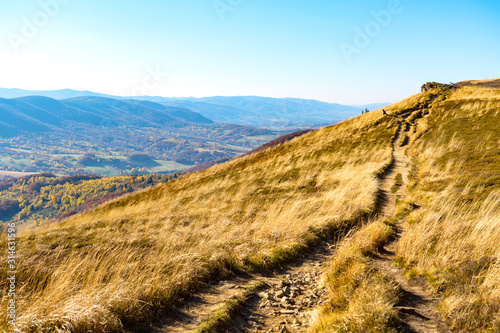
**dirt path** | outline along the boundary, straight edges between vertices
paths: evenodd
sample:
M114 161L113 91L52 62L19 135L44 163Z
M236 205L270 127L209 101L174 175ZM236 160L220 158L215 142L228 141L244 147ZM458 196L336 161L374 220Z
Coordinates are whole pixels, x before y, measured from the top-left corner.
M321 277L326 265L331 261L335 249L334 242L324 241L316 247L315 252L303 255L300 259L284 268L268 274L251 274L220 282L184 301L184 305L169 316L170 320L147 330L149 332L193 332L210 316L230 298L242 293L244 289L263 281L266 286L248 300L242 310L232 318L228 332L307 332L310 323L312 323L319 307L327 301L326 290L321 281ZM436 311L437 301L433 299L424 282L414 279L408 280L402 276L403 271L393 266L398 239L403 227L403 222L399 221L396 227L398 236L390 243L385 246L383 253L373 260L373 264L383 273L393 278L401 286L402 292L401 302L397 305L402 321L401 332L444 332L438 320ZM392 165L381 178L380 189L384 201L380 214L382 218L393 216L396 208L395 202L397 198L404 200L407 196L406 187L410 162L405 153L406 136L410 129L404 121L400 121L399 127L394 143L394 160ZM394 194L392 190L397 174L401 174L402 184Z
M403 220L399 220L395 226L396 232L396 237L389 243L384 248L381 254L373 260L374 266L386 275L391 277L401 286L401 298L399 304L395 305L399 311L399 315L402 321L400 328L401 332L447 332L446 327L438 320L437 309L438 301L434 299L424 280L420 279L407 279L403 277L403 270L393 265L397 248L397 244L400 236L404 228ZM405 154L407 138L409 131L409 126L404 122L400 122L399 129L394 144L394 162L392 168L382 177L381 188L385 201L381 213L382 217L390 217L394 215L396 207L396 199L404 200L408 197L408 193L406 189L408 182L408 174L410 167L410 159ZM402 184L394 194L391 190L395 183L397 174L401 175Z
M173 310L168 319L164 322L150 330L153 332L170 332L174 333L181 332L191 332L196 330L205 319L214 314L217 309L227 300L240 293L246 288L259 281L257 276L249 275L242 277L237 277L229 280L223 281L200 292L185 300L184 306Z
M177 310L170 321L150 330L152 332L190 332L194 331L227 300L234 296L239 294L246 288L263 281L266 285L262 290L251 297L243 310L233 317L228 332L279 332L283 331L300 332L305 332L318 307L326 301L326 289L322 285L320 279L325 266L331 259L334 252L334 243L323 241L314 252L302 255L300 259L284 268L268 274L250 274L221 282L187 300L182 308Z

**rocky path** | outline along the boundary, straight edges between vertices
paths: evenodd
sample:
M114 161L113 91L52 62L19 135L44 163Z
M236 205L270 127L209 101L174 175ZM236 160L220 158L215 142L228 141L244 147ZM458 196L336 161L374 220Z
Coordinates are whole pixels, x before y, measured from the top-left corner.
M253 295L242 311L233 317L228 332L306 332L309 324L320 306L326 302L326 290L321 281L321 275L334 252L334 244L325 241L318 245L314 252L302 255L300 259L284 268L268 274L250 274L219 283L187 300L183 308L178 309L174 319L155 328L151 332L193 332L227 300L240 293L246 288L262 281L265 287Z
M172 311L168 319L164 322L153 327L149 332L161 332L170 333L193 332L200 326L202 322L215 313L215 312L224 302L237 295L247 288L259 281L259 276L251 275L238 277L221 282L202 291L185 300L184 305Z
M400 219L396 224L396 237L384 247L379 256L373 259L373 264L377 269L397 282L402 290L399 304L395 305L399 311L399 315L402 321L400 329L401 332L447 332L446 327L438 320L437 309L438 301L434 299L426 283L423 279L407 279L403 277L403 269L394 266L394 262L398 240L404 228L404 221ZM394 144L394 162L392 168L382 177L381 189L385 200L381 214L382 218L393 216L396 208L396 199L405 200L409 195L406 189L408 182L408 175L411 163L409 158L405 153L407 140L406 137L410 129L404 121L400 121L399 129ZM401 175L401 185L395 192L392 190L395 183L397 175Z
M321 280L325 266L331 259L334 253L334 245L326 242L313 253L303 257L302 261L294 264L276 273L265 280L269 287L255 296L249 306L236 317L231 332L249 332L253 333L264 332L306 332L316 313L318 308L327 301L325 288Z

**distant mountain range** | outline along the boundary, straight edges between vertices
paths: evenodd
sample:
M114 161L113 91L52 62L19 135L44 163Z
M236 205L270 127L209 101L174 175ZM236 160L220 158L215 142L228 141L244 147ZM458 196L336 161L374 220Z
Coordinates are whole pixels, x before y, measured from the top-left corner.
M96 96L82 96L59 100L43 96L28 96L8 99L0 98L0 170L12 172L52 172L58 174L96 173L103 175L114 175L140 173L168 173L185 169L196 165L223 158L229 159L242 154L271 140L285 133L266 128L217 122L187 108L161 104L145 100L120 99ZM136 154L147 156L138 161L129 159Z
M166 105L172 110L183 110L183 115L188 109L195 112L199 115L191 114L192 120L196 119L200 120L204 117L213 121L261 127L268 127L274 129L285 129L311 127L334 123L357 115L365 108L372 110L385 106L391 103L383 103L355 106L344 105L296 98L273 98L250 96L225 97L221 96L200 98L172 98L148 96L128 97L114 96L85 91L77 91L68 89L49 91L32 91L17 89L10 89L0 88L0 97L11 99L30 96L42 96L58 100L70 107L83 107L82 101L99 103L92 108L94 112L102 106L109 109L109 105L114 103L116 109L117 102L111 102L110 99L124 101L158 111L164 111ZM106 98L106 102L94 100L88 98ZM155 104L148 104L144 102L150 102ZM81 100L84 96L87 100Z
M51 131L63 133L85 125L114 127L141 128L177 128L194 124L214 125L214 122L193 111L183 108L163 105L147 101L122 100L100 97L78 97L61 100L40 96L29 96L11 99L0 98L0 137L11 137L26 133L34 133L39 134Z
M67 99L71 98L88 96L99 97L118 98L115 96L97 93L89 91L79 91L68 89L56 90L44 91L26 90L14 88L13 89L5 88L0 88L0 97L9 99L11 98L15 98L31 96L43 96L55 99Z

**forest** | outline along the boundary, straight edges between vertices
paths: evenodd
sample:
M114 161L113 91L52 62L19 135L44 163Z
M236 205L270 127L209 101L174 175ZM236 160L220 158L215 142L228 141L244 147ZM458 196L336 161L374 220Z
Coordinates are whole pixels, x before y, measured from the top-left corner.
M153 175L106 177L95 175L78 175L58 177L50 173L45 173L14 179L9 179L0 182L0 222L4 224L14 222L24 227L31 226L39 226L43 224L57 221L75 214L89 210L103 203L132 192L146 188L178 178L182 174L176 173L169 175Z

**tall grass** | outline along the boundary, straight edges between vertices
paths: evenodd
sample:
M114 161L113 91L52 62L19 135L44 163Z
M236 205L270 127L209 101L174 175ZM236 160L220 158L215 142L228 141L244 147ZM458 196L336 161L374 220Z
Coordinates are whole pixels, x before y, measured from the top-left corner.
M396 283L373 266L370 262L372 256L378 253L379 248L385 244L394 234L390 220L377 219L368 223L345 239L340 243L333 260L327 269L325 281L329 291L329 301L321 310L309 331L313 333L332 332L395 332L399 322L397 311L394 307L398 300L398 294L399 290Z
M247 269L274 265L292 256L316 238L322 230L345 228L355 217L374 210L378 185L377 175L391 160L391 142L397 128L394 119L382 117L381 112L373 112L351 120L307 134L277 147L252 155L243 157L182 178L176 181L120 199L18 239L18 309L17 328L23 331L112 332L121 330L130 323L147 320L184 294L189 293L209 277L220 277L235 269ZM2 294L0 305L0 326L8 330L5 318L6 303L6 256L1 256L0 287ZM6 254L6 241L2 238L0 250Z
M411 211L407 203L399 204L397 216L407 215L405 230L398 244L396 261L405 265L409 276L422 275L427 277L437 296L441 297L439 311L452 330L463 332L500 332L500 190L500 90L466 87L459 89L437 89L416 95L386 108L390 115L400 116L412 111L406 120L414 126L410 133L413 162L409 190L421 208ZM394 307L398 299L398 287L371 264L370 258L388 238L392 229L388 221L374 220L342 242L326 274L326 282L330 292L330 299L317 318L310 332L388 332L397 330L397 311Z
M410 213L408 226L400 241L397 256L413 273L427 276L437 294L441 295L440 313L452 329L459 331L500 331L500 269L499 265L500 249L500 167L500 90L466 87L460 89L446 100L436 105L427 122L437 124L435 143L431 131L425 132L412 149L416 172L413 178L413 194L422 204L422 208Z

